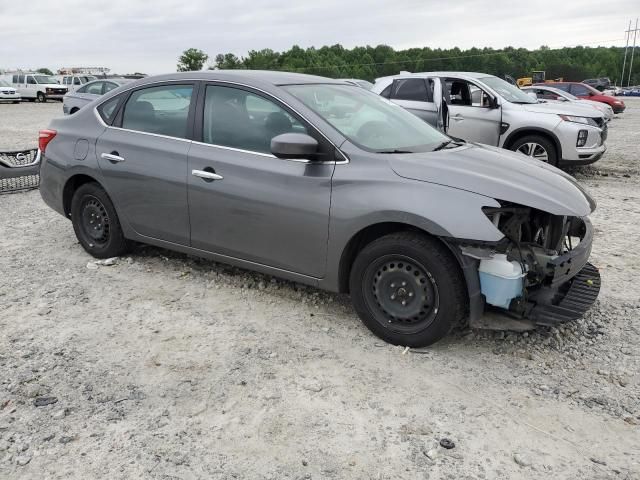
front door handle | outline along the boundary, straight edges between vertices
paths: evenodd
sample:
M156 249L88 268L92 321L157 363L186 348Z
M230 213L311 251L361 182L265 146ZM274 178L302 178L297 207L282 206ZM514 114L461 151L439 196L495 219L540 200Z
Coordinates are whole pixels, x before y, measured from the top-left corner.
M211 168L208 167L204 170L192 170L192 175L203 179L209 182L216 180L222 180L224 177L218 174Z
M455 121L463 121L464 119L464 117L462 115L458 114L452 117L451 118Z
M126 160L124 158L118 155L118 152L112 152L110 153L103 153L101 154L101 158L102 158L109 161L113 163L118 163L123 162Z

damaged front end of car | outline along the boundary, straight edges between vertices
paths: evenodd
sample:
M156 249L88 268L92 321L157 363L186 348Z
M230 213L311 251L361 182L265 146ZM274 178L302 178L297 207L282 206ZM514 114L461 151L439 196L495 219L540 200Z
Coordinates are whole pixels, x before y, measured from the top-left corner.
M555 325L581 317L595 301L600 289L600 276L597 268L588 263L593 241L593 227L587 217L554 215L526 206L500 201L500 207L484 207L483 212L504 237L498 242L457 241L457 245L467 267L465 273L471 291L475 284L481 295L476 295L485 304L471 309L471 319L485 312L501 313L518 320L527 320L537 325ZM469 282L475 266L478 281Z

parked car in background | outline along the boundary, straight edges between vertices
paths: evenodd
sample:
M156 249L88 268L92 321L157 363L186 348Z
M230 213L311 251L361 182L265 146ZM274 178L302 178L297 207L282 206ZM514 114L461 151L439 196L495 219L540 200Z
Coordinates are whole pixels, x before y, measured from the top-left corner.
M608 104L585 99L581 99L573 95L566 91L544 85L524 87L520 88L526 92L534 92L539 100L559 102L567 102L579 105L588 105L594 107L602 113L607 121L610 121L614 115L613 109Z
M600 77L602 78L589 79L583 80L582 83L590 86L601 92L611 87L611 80L607 77Z
M84 106L89 103L110 91L132 81L128 79L112 78L114 79L97 80L86 83L75 91L67 93L63 99L63 113L67 116L75 113Z
M69 92L74 91L78 89L83 85L89 82L93 81L97 79L97 77L93 75L77 74L72 75L59 75L55 76L56 80L61 84L67 87Z
M599 271L588 263L594 232L588 217L596 203L573 178L548 165L505 150L455 141L401 108L361 88L328 78L281 72L222 70L181 73L146 78L115 90L73 115L55 119L39 134L41 196L50 207L70 219L81 246L94 257L105 258L124 254L132 241L156 245L334 291L350 293L357 312L370 330L389 343L417 347L436 342L468 315L476 321L489 304L500 312L541 324L557 324L581 316L597 298L600 282Z
M340 79L338 80L343 81L362 88L369 90L371 90L374 84L366 80L358 79Z
M611 106L615 114L622 113L626 107L623 101L613 96L603 94L603 93L588 85L577 82L548 82L544 84L537 84L534 86L550 86L570 93L578 98L601 102Z
M605 142L607 133L604 116L592 107L569 104L540 103L517 87L497 77L481 73L459 72L437 72L415 73L404 72L399 75L377 79L372 91L403 107L452 137L513 150L554 165L579 165L592 163L600 159L606 150Z
M67 88L60 85L54 77L45 74L18 72L20 73L5 74L2 78L9 83L15 88L22 98L31 101L45 102L48 100L62 100L62 98L67 92Z
M20 103L21 99L21 95L17 91L16 89L12 87L9 83L4 80L0 79L0 102L4 101L8 101L14 103Z

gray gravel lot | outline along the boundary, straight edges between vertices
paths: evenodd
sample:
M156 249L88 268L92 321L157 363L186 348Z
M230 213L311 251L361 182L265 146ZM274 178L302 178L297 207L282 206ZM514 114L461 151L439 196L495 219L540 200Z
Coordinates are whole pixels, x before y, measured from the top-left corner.
M599 207L592 217L597 232L592 259L601 269L604 281L600 299L586 317L563 327L520 333L461 330L422 353L406 352L375 339L356 317L346 297L143 245L113 266L97 266L77 243L70 222L44 206L37 191L0 196L0 479L90 479L94 478L213 479L396 479L640 479L640 257L636 248L640 235L640 154L637 147L640 129L640 99L629 99L627 112L612 121L607 155L594 166L572 171L596 197ZM30 147L50 118L61 113L60 103L0 105L0 149ZM438 445L443 437L456 443L452 450Z

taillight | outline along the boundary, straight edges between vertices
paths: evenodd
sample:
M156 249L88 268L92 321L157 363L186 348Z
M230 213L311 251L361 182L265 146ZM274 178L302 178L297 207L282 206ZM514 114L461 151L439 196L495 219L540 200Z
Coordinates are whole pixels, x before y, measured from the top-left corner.
M47 146L52 139L56 136L57 132L58 131L47 129L39 131L39 148L42 154L44 154Z

